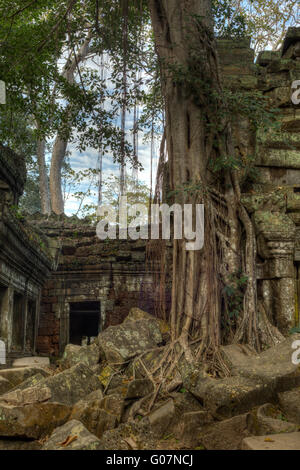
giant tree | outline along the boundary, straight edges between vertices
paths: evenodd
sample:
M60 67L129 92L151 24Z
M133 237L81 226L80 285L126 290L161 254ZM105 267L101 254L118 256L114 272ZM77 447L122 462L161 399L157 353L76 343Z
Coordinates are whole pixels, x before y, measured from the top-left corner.
M174 195L173 202L186 203L203 203L205 207L205 242L202 251L186 251L186 240L174 240L171 321L173 343L180 343L182 349L190 359L189 340L193 335L200 340L197 357L215 354L221 342L221 318L224 308L224 286L240 273L245 284L243 311L236 325L233 341L245 341L259 349L255 266L256 250L253 226L240 198L240 176L237 165L227 163L236 159L231 127L231 114L223 87L214 32L211 0L149 0L157 53L160 62L162 89L165 103L167 144L169 164L169 185ZM225 162L217 178L212 169L217 162ZM244 254L242 254L241 237L243 231L245 240ZM242 267L242 258L246 261Z
M150 11L160 72L162 102L164 106L171 200L180 203L205 203L205 245L201 251L187 251L185 240L173 240L173 247L171 328L172 334L172 346L191 358L189 343L190 337L199 342L198 358L215 354L222 339L221 321L226 305L226 293L223 286L232 287L237 277L244 285L241 314L236 320L233 330L233 341L245 341L259 349L258 325L257 321L255 259L256 255L255 238L252 224L247 212L241 202L239 160L241 156L236 154L232 134L231 103L222 82L214 30L214 15L216 4L224 4L226 0L154 0L130 2L126 0L87 2L90 24L100 43L98 53L106 52L110 56L113 72L110 79L113 90L110 96L113 110L122 106L123 117L131 99L136 100L136 93L126 87L138 70L144 67L144 58L150 47L137 47L137 10L149 29L146 5ZM115 153L117 162L124 164L124 123L119 134L101 124L102 139L97 139L94 133L91 139L91 130L99 131L99 119L89 120L97 106L97 97L84 84L78 66L78 58L75 65L80 79L76 84L64 79L64 84L69 93L62 95L66 98L74 93L73 109L84 110L80 124L83 136L83 146L88 142L97 148L108 142ZM68 17L73 17L74 11L81 3L69 1L64 6L64 13L60 12L38 50L43 51L49 38L49 32L54 28L63 44L69 29ZM62 114L66 118L55 121L59 130L62 122L67 124L66 134L59 132L59 143L64 153L71 126L76 128L76 119L71 121L67 106ZM60 156L56 171L56 189L59 185ZM54 211L63 212L60 195ZM103 117L103 109L100 105L98 116ZM86 106L86 97L91 97L90 105Z

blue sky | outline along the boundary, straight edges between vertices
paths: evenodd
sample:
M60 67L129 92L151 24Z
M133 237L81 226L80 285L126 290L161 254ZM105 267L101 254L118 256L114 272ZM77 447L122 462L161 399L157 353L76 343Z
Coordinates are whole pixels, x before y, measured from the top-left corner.
M70 158L70 164L75 171L78 171L90 168L97 169L98 156L98 152L96 149L90 148L83 152L78 151L75 144L70 144L67 150L71 153ZM143 132L139 132L139 145L138 154L139 162L142 164L143 170L139 172L138 176L139 180L146 184L150 187L150 172L151 150L150 143L143 143L144 136ZM119 164L114 164L112 156L108 154L103 157L103 180L112 175L119 175ZM76 199L71 193L65 203L65 213L69 216L77 212L79 202ZM159 142L156 142L155 147L155 152L153 164L153 187L155 184L155 179L158 161L159 146ZM127 127L128 129L132 128L132 116L128 115ZM85 191L89 185L89 181L87 181L81 185L80 190ZM133 172L129 164L128 163L126 169L129 175ZM96 199L86 198L85 203L93 202L96 203ZM131 136L128 131L127 139L131 142Z
M72 168L76 172L90 168L94 169L97 168L99 151L97 149L87 148L84 152L80 152L76 147L76 139L75 142L69 144L67 149L70 154L69 160ZM144 170L139 171L138 177L140 181L150 186L151 145L150 142L144 142L144 133L140 131L138 140L139 144L138 153L138 158ZM103 158L103 180L112 175L119 175L119 164L114 164L112 155L107 154ZM78 201L74 196L71 188L71 192L65 202L65 213L69 216L76 213L79 205ZM133 127L133 113L128 110L126 117L126 137L128 142L132 143L132 137L131 130ZM155 185L156 169L157 169L160 141L159 137L154 146L153 171L153 186ZM91 69L99 73L99 65L97 65L99 58L93 60L89 59L85 62L84 66ZM112 90L112 85L109 78L110 73L109 62L106 57L105 77L106 75L106 84L108 91ZM89 187L89 180L85 180L77 190L84 191ZM97 203L97 197L93 198L86 198L85 203ZM128 163L126 169L130 176L133 170ZM120 116L115 125L120 126ZM109 108L110 105L106 103L105 108ZM140 108L140 116L142 113L142 108ZM50 160L50 154L47 159ZM61 66L63 68L63 60Z

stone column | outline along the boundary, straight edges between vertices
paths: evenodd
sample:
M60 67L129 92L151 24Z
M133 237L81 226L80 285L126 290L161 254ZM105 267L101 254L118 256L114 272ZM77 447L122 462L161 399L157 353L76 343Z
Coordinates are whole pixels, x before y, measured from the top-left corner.
M294 325L295 319L295 305L296 287L296 283L294 278L282 278L277 281L273 291L274 299L275 316L276 320L277 326L281 332L287 334Z
M271 314L274 319L276 325L282 334L288 334L289 330L294 326L295 316L295 306L296 284L294 257L296 230L295 225L288 215L277 212L263 211L256 211L254 215L254 219L257 236L257 247L259 256L264 259L262 279L271 280L271 289L264 290L264 302L267 308L272 308Z
M6 291L4 294L1 307L0 324L0 338L5 342L6 346L7 352L10 352L11 348L12 330L13 309L13 305L14 291L12 287L7 287Z

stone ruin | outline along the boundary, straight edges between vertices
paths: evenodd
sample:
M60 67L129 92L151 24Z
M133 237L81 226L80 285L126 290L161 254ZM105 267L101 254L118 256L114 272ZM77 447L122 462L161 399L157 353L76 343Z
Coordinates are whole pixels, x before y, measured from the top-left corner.
M38 352L44 354L58 356L63 353L67 344L71 343L79 345L88 344L107 326L122 323L131 308L137 306L153 314L155 299L158 294L155 290L153 280L154 272L147 267L146 256L146 240L114 240L100 241L96 235L96 228L75 217L65 218L61 220L51 216L48 221L42 216L39 221L36 215L32 217L42 231L52 240L60 239L61 249L57 268L43 286L41 302L39 332L37 343Z
M45 238L34 231L20 219L17 210L18 201L23 191L25 181L26 169L24 160L13 152L1 145L0 150L0 338L1 342L0 367L11 363L12 359L28 355L32 356L36 349L36 344L42 287L46 279L54 268L53 253Z
M242 119L234 125L236 148L240 155L255 155L255 164L252 176L244 183L242 200L254 223L257 240L257 276L259 300L272 323L276 325L283 334L287 334L293 326L299 326L300 272L300 107L292 103L292 83L300 78L300 28L289 28L281 50L277 52L266 51L260 53L254 66L254 52L250 48L250 41L244 40L219 40L219 54L227 86L233 91L256 91L271 99L273 108L278 109L281 125L279 130L271 129L267 132L253 133L247 119Z
M220 354L229 374L216 379L204 369L202 363L188 364L182 356L176 362L176 371L167 384L168 395L161 396L148 372L158 367L168 347L169 327L167 323L152 316L157 295L154 269L146 269L146 246L144 241L99 242L94 228L75 218L34 216L23 221L16 208L24 185L25 166L23 159L1 145L0 150L0 368L4 341L8 365L14 358L39 353L61 355L58 368L37 366L0 369L0 449L28 450L133 450L140 449L275 450L300 449L300 368L290 359L294 341L300 341L300 334L294 334L259 355L247 345L229 345L220 347ZM282 116L280 132L271 131L262 135L254 135L247 119L240 119L234 128L236 148L240 155L255 154L255 173L243 184L243 201L254 223L258 246L257 271L259 301L283 334L299 324L300 264L300 110L291 103L291 83L300 76L300 29L291 28L280 53L263 52L253 66L254 57L247 41L219 40L219 50L226 81L232 90L255 90L271 97ZM130 307L139 305L149 313Z
M2 146L0 153L0 340L5 342L9 358L37 353L60 356L68 343L87 344L105 327L121 323L132 307L137 306L153 314L158 292L154 280L156 273L146 268L146 244L143 240L99 242L94 228L73 218L32 216L27 224L19 218L16 207L24 185L25 165L21 158ZM300 109L291 100L293 81L300 79L300 28L290 28L280 52L261 52L255 64L249 40L219 40L218 45L220 59L226 85L234 92L255 91L270 98L280 113L281 129L255 135L247 119L242 117L234 126L235 146L240 155L255 155L255 170L243 186L243 201L254 223L257 239L257 276L259 300L270 319L284 335L292 328L299 326L300 278ZM60 248L59 260L55 260L59 244ZM170 299L170 288L167 292L167 305ZM28 225L38 227L36 233Z

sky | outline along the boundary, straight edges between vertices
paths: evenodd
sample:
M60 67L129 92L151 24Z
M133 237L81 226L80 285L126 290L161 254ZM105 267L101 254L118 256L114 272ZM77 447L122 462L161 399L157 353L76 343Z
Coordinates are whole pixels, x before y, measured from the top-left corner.
M72 167L76 172L92 168L97 168L98 158L99 153L96 149L90 148L83 152L78 151L75 144L71 144L67 147L70 154L70 163ZM138 172L138 179L150 188L150 178L151 147L150 142L143 143L144 136L143 132L139 132L139 140L138 159L144 169ZM108 154L103 157L103 181L111 175L118 176L120 172L119 165L114 163L112 156ZM79 203L72 193L72 190L65 202L65 213L69 216L76 213L78 209ZM159 143L156 141L153 163L153 186L155 186L155 177L158 163ZM89 181L87 180L75 191L85 191L89 185ZM97 203L97 197L92 198L86 198L84 203ZM127 124L128 129L132 128L132 117L129 114ZM132 169L128 163L125 169L130 176L132 173ZM130 141L131 136L127 135L128 140Z
M84 152L80 152L76 147L76 141L69 144L67 150L70 154L69 159L70 164L73 170L77 172L91 168L96 170L98 163L99 153L97 149L91 148L87 148ZM150 189L151 170L150 172L151 160L151 144L149 141L145 142L145 134L139 130L138 141L138 159L143 169L138 172L138 178L140 182L145 183ZM120 170L119 165L113 162L113 158L111 154L106 154L103 158L103 182L111 175L119 176ZM65 201L65 213L69 216L76 214L79 206L79 202L74 196L74 190L72 188ZM126 138L130 144L133 142L131 130L134 124L133 111L127 110L126 117ZM155 187L155 182L160 143L159 135L154 144L153 169L153 187ZM112 90L112 85L109 78L110 73L108 60L105 59L106 64L105 73L106 84L108 91ZM84 66L99 72L99 67L96 62L99 58L93 60L89 59L85 62ZM75 191L86 191L90 183L87 178ZM83 204L97 203L97 196L93 198L86 198ZM133 173L129 163L126 166L126 172L130 175ZM116 122L116 126L120 127L120 116ZM143 114L141 106L139 109L139 115ZM50 154L47 158L49 164L50 158ZM105 105L105 108L109 109L109 105Z

